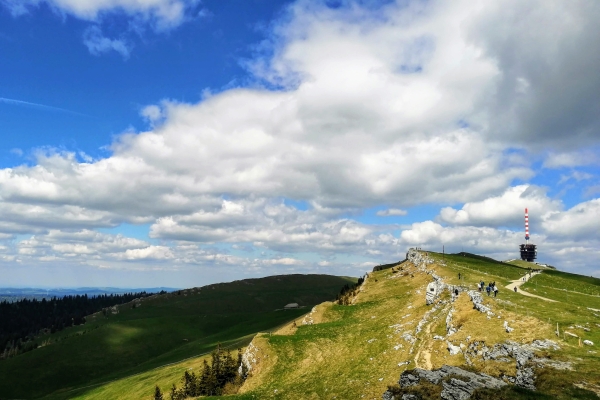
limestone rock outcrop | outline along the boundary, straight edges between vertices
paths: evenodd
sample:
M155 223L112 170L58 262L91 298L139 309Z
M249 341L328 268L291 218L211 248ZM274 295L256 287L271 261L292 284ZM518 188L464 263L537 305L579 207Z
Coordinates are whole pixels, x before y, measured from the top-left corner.
M418 368L417 369L404 371L401 375L398 383L401 391L417 385L422 381L426 381L436 385L442 385L441 398L445 400L468 400L476 389L485 388L500 388L507 385L504 381L481 373L475 373L453 366L444 365L440 369L431 371ZM396 394L390 390L383 394L383 399L388 400L413 399L417 397L409 393Z

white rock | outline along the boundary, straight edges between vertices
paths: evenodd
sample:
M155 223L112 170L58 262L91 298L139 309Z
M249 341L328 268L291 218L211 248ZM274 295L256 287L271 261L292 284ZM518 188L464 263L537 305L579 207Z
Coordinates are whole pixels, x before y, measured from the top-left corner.
M590 346L592 346L595 344L592 341L588 340L584 340L583 343Z
M447 347L450 354L451 355L455 355L461 352L461 348L459 346L455 346L450 342L448 340L447 345Z

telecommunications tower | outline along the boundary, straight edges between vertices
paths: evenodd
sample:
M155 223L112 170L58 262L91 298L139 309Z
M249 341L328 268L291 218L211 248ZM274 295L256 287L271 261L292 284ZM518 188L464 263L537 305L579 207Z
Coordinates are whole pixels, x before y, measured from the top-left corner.
M520 249L521 259L525 261L532 262L536 259L537 255L536 245L529 243L530 236L529 235L529 227L528 210L526 207L525 212L525 237L526 243L520 245Z

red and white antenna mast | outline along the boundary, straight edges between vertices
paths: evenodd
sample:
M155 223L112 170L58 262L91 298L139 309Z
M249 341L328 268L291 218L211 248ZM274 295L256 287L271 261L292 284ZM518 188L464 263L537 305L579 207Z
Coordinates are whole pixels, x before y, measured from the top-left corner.
M526 242L528 245L530 236L529 235L529 223L528 214L528 210L529 209L525 208L525 236Z

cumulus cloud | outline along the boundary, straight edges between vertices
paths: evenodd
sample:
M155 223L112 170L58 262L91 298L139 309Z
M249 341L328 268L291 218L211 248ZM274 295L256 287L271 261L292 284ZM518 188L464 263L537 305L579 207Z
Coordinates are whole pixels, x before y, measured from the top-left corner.
M376 214L378 216L403 216L407 215L407 211L402 209L398 209L390 208L392 209L387 209L378 211Z
M37 234L28 239L22 240L17 243L16 252L20 255L38 258L45 257L51 257L55 259L78 257L83 261L87 259L114 258L123 258L127 251L137 250L141 250L151 246L142 240L116 235L104 234L90 230L70 231L51 230L46 233Z
M594 234L586 223L596 217L594 200L563 213L561 201L549 199L543 188L532 185L511 186L535 176L526 156L543 150L545 168L574 167L582 148L597 141L600 130L600 81L597 45L600 41L598 19L600 3L582 1L478 2L466 1L387 4L375 7L353 2L332 10L320 2L300 1L290 6L284 19L272 23L266 51L245 62L254 84L247 88L234 88L209 96L194 104L160 101L140 111L150 124L146 132L124 132L110 145L111 155L103 159L79 161L71 152L38 153L36 165L0 169L1 227L2 233L36 233L36 241L22 244L21 253L60 258L70 253L92 258L95 250L86 243L64 241L65 247L51 247L48 231L114 226L123 222L152 224L151 237L177 244L167 247L144 243L108 254L122 262L153 257L180 263L209 262L263 269L259 262L222 252L211 252L193 243L251 245L275 251L395 257L400 246L463 242L489 253L506 254L522 234L498 228L521 226L523 208L530 207L533 222L544 229L538 234L558 237L562 224L573 226L573 235ZM170 27L182 22L189 3L176 0L53 0L51 4L76 17L95 21L105 12L121 10ZM443 207L437 221L426 221L405 230L398 239L383 229L341 217L366 207L391 207L377 215L400 215L403 208L421 204L465 204L461 208ZM92 38L91 52L116 51L125 56L130 50L116 39L107 39L95 24L89 31ZM305 212L286 205L284 198L310 205ZM5 0L17 13L42 0L18 4ZM299 259L290 255L282 257L263 256L263 260Z
M594 22L600 17L600 2L580 0L567 4L560 1L530 1L511 0L499 2L479 2L477 7L470 8L477 17L468 22L472 43L480 49L483 57L493 61L500 73L494 80L494 95L488 98L491 112L489 121L490 131L494 136L520 143L531 148L546 148L553 145L559 154L566 150L577 150L583 144L597 144L600 130L600 95L600 77L593 72L600 62L598 51L586 51L581 49L597 49L600 38L600 26Z
M382 241L375 236L375 228L352 220L342 219L332 220L314 210L308 211L301 211L279 202L261 199L252 201L246 200L233 201L223 200L221 208L210 212L200 212L184 216L173 216L161 218L151 226L150 237L181 241L211 243L223 242L236 243L251 243L256 246L284 252L304 252L308 251L325 254L339 251L360 253Z
M127 249L124 254L120 255L119 254L120 258L128 260L153 259L170 259L175 258L170 248L163 246L149 246L144 248L138 249Z
M98 26L94 25L86 29L83 35L83 40L84 44L88 49L90 53L97 56L107 52L114 51L120 54L125 59L129 58L131 47L126 41L119 39L111 39L104 36Z
M543 166L547 168L555 169L569 167L574 167L597 164L600 164L600 159L597 152L586 150L579 150L581 151L561 152L558 153L554 152L549 154L544 161Z
M591 238L600 239L598 226L600 222L600 199L594 199L589 201L581 203L564 212L555 212L547 214L542 223L544 230L550 234L557 237L565 237L573 239L582 239Z
M275 53L266 64L256 63L253 70L259 77L276 82L289 82L287 90L231 89L194 104L166 103L146 108L142 113L151 120L164 116L164 123L147 132L123 134L112 146L113 156L93 163L77 164L67 154L45 158L38 166L13 171L0 182L8 197L33 202L59 201L96 209L132 211L150 219L194 212L228 194L239 196L282 197L312 201L328 207L366 207L385 203L396 206L408 206L426 202L467 202L503 191L513 180L530 178L533 171L503 154L504 147L490 144L486 137L491 120L485 120L493 96L504 66L488 48L497 44L494 40L476 41L471 34L480 19L493 18L497 8L481 3L475 13L461 2L439 3L398 8L394 5L385 6L385 18L357 6L333 11L309 2L299 2L291 8L291 18L276 26ZM458 127L460 121L471 121L468 127ZM36 191L25 184L36 181ZM575 28L560 25L565 32Z
M441 209L439 217L442 222L458 225L487 226L495 227L504 226L516 227L524 225L524 209L529 208L530 223L534 224L539 223L547 213L562 210L562 201L551 199L546 195L546 189L533 185L518 185L520 186L509 187L502 195L491 197L481 201L465 203L460 210L450 207L445 207Z
M24 14L43 3L49 6L58 12L65 13L83 20L96 21L102 13L116 12L122 12L154 23L158 29L166 29L174 27L182 23L186 16L186 12L198 4L200 0L1 0L1 4L10 10L12 14L16 16Z
M419 223L415 223L401 233L399 244L405 246L418 247L441 252L443 245L447 253L455 253L463 251L490 256L500 260L519 259L519 245L524 242L523 233L502 229L486 227L460 226L444 226L432 221L425 221ZM599 254L600 238L597 234L589 234L593 223L585 223L582 218L578 218L574 214L582 211L579 206L572 210L555 214L551 221L557 225L545 226L544 232L531 235L531 241L537 245L538 255L538 261L556 266L561 269L583 274L595 274L599 273L597 264L593 262ZM596 204L582 207L587 217L598 218ZM556 235L552 228L559 225L569 233Z

